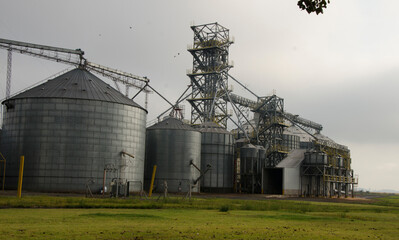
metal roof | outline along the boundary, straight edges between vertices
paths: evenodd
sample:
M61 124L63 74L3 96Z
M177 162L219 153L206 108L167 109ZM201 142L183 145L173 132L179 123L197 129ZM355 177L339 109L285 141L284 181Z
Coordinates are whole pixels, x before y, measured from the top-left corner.
M305 156L304 155L306 151L306 149L294 149L288 153L287 157L282 160L276 167L281 168L295 168L299 167Z
M240 148L248 148L252 149L256 149L258 148L254 145L250 143L247 144Z
M56 98L79 99L103 101L128 105L144 109L136 103L91 73L84 69L76 68L66 73L56 77L42 84L32 88L9 99L4 101L3 103L9 100L15 99L32 98Z
M162 121L151 126L147 128L147 130L160 129L172 129L179 130L198 131L190 126L191 125L186 124L182 121L178 119L171 117L169 117Z
M314 138L312 137L304 131L298 127L294 125L292 125L289 127L284 129L283 134L290 135L298 136L299 137L301 142L309 142L313 140Z
M263 146L259 145L256 145L256 148L259 150L267 151L266 150Z
M221 126L214 122L208 121L210 122L205 122L195 126L195 128L201 132L210 132L217 133L230 134L230 132L229 132Z

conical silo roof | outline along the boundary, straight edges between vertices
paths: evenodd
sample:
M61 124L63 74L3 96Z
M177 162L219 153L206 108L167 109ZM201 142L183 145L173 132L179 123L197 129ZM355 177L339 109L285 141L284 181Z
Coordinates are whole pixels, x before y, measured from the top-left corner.
M230 132L229 132L221 126L214 122L208 121L209 122L204 122L200 124L195 126L195 128L201 132L210 132L217 133L230 134Z
M57 98L78 99L93 100L116 103L133 106L144 109L128 97L127 97L93 74L84 69L77 68L68 72L19 94L5 101L5 102L13 99L34 98Z
M147 128L148 130L159 129L177 129L181 130L198 131L189 125L178 119L171 117L168 118Z
M257 157L258 155L258 148L250 143L240 148L241 157Z

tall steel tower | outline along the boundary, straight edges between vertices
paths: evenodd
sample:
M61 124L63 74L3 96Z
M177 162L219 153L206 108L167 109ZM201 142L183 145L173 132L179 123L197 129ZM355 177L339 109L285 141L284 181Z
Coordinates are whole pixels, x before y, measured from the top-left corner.
M192 107L191 114L191 124L199 124L208 121L213 121L226 128L228 115L227 110L227 101L221 97L228 91L228 72L231 67L228 60L229 54L229 47L233 42L229 37L229 30L217 23L211 23L202 25L190 26L194 33L194 39L193 46L187 50L193 55L193 70L187 74L191 80L192 95L189 101Z
M258 99L258 107L254 109L257 128L258 136L258 140L260 144L266 148L266 156L267 160L266 165L268 167L275 167L279 162L285 158L288 153L287 149L283 145L283 135L284 129L289 126L285 123L284 106L284 99L279 97L275 95L271 95L273 96L263 97Z

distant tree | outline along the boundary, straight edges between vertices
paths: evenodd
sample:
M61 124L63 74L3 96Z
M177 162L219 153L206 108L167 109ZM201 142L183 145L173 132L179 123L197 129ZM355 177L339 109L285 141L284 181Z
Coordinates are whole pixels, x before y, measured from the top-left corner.
M331 0L299 0L297 5L298 5L300 9L305 10L309 13L316 12L317 16L320 13L324 14L323 13L323 8L327 8L327 2L329 5L330 1Z

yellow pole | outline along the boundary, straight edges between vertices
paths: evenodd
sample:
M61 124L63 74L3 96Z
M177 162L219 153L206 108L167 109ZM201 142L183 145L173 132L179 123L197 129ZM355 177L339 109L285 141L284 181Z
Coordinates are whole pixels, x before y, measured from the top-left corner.
M18 189L18 198L21 198L22 186L23 173L24 163L24 156L21 156L20 159L20 167L19 172Z
M154 164L153 171L151 181L149 192L149 197L151 197L152 193L153 187L155 176L157 166L155 165Z
M2 159L1 161L0 159L0 162L3 162L3 174L2 185L2 189L4 192L5 182L6 166L6 160L0 151L0 155Z

